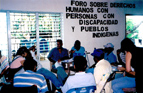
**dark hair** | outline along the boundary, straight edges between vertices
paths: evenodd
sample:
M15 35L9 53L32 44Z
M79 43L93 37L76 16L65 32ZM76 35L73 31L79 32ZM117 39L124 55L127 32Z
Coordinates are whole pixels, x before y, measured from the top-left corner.
M36 46L32 46L28 49L31 50L35 49L33 50L35 51L36 50Z
M134 50L136 47L132 41L128 38L126 38L122 40L121 43L121 49L124 51L129 51L130 52L134 51Z
M59 42L62 46L63 43L61 39L58 39L57 42Z
M74 63L76 72L83 71L85 71L87 63L87 61L85 57L81 56L76 56L74 59Z
M80 49L80 46L81 44L79 40L76 40L74 44L74 48L78 50Z
M24 65L24 70L34 70L34 67L37 66L37 62L33 59L29 58L25 60Z
M24 47L20 47L17 51L16 55L20 55L25 54L23 53L29 51L25 46Z

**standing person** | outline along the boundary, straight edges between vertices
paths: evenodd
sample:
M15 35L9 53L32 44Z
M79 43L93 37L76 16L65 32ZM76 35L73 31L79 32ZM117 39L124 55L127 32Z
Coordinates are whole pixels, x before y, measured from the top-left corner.
M96 86L94 76L90 73L85 73L85 70L87 66L87 62L85 57L81 56L76 56L74 59L74 67L76 71L76 74L72 76L69 76L66 81L63 87L62 88L62 92L65 93L69 90L74 88L78 88L92 86Z
M126 39L122 40L121 44L121 48L124 52L125 50L126 56L125 58L126 62L125 71L126 73L124 77L118 78L112 81L112 88L114 93L123 93L125 92L121 89L125 88L129 88L136 87L135 79L135 75L136 73L134 69L136 68L136 63L138 59L137 58L138 54L137 53L137 49L133 42L129 39L128 38L124 38ZM143 92L139 92L137 93L141 93Z
M36 85L38 89L38 93L46 93L48 91L48 87L47 86L46 81L43 75L36 73L35 74L37 66L37 62L35 60L31 59L26 59L24 63L24 68L25 72L19 74L15 74L14 78L14 82L13 83L14 87L28 87L34 85Z
M93 56L95 62L97 62L94 69L94 76L96 84L97 90L96 88L95 93L100 93L101 89L102 91L103 86L105 83L107 79L112 72L112 68L110 63L106 60L104 58L104 52L102 50L98 49L94 49L94 51L91 55ZM111 86L111 81L107 83L105 87L105 93L112 93L113 92Z
M114 53L113 54L114 46L112 43L106 43L108 44L104 45L105 49L104 59L108 61L112 64L115 64L117 61L117 59Z
M70 53L70 58L74 57L73 58L76 56L85 56L85 48L81 46L81 42L78 40L76 40L73 47L72 47L70 52L71 54Z
M53 64L55 64L56 61L60 62L61 61L67 59L69 59L68 50L62 47L63 45L63 44L62 40L58 39L60 40L57 40L57 47L53 48L50 52L48 56L49 61ZM65 69L65 65L63 62L62 64ZM52 65L52 68L55 69L55 66Z

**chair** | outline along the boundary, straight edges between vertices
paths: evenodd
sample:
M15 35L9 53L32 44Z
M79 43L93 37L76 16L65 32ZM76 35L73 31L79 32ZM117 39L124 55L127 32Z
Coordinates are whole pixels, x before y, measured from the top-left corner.
M103 86L103 87L100 92L101 93L105 93L105 89L104 89L106 84L116 78L115 77L116 72L114 70L114 72L110 74L110 75Z
M38 93L37 86L35 85L28 87L13 87L13 85L4 85L2 88L0 93Z
M67 93L94 93L94 90L96 90L96 86L86 86L88 87L75 88L68 90Z

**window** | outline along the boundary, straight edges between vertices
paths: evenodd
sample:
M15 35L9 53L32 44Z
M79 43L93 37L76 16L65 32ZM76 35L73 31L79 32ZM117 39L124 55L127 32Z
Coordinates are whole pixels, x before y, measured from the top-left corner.
M60 14L39 14L39 31L40 47L40 51L41 57L42 55L45 59L46 58L48 54L47 52L49 52L52 48L56 46L56 41L57 39L61 39L61 19Z
M8 56L8 44L7 31L7 26L6 13L0 13L0 49L2 53L2 55L9 57Z
M10 28L10 36L7 36L10 37L10 43L11 47L10 52L11 54L15 54L18 48L22 46L26 46L28 49L32 46L34 45L38 48L37 51L37 55L39 52L40 59L43 60L47 60L47 56L49 52L52 48L56 46L56 41L57 39L61 39L61 14L59 13L22 13L10 12L9 15L9 24L8 24ZM6 13L4 13L5 15L5 17L2 17L1 17L3 20L0 20L1 23L0 24L2 24L0 27L3 27L3 28L0 28L0 29L4 29L4 27L5 27L5 32L3 33L7 35L7 30L6 21ZM0 43L0 45L4 45L7 46L9 45L5 42L4 44ZM7 51L7 55L8 53L8 49L2 49L6 51ZM4 22L2 21L5 21L5 26L4 26ZM6 38L5 40L7 40L7 37ZM5 20L3 19L5 18Z
M25 46L29 49L31 46L35 44L34 39L36 42L36 25L35 27L36 18L35 14L30 13L32 14L26 13L28 14L24 13L10 13L10 19L11 35L11 48L12 52L16 52L16 50L20 47Z

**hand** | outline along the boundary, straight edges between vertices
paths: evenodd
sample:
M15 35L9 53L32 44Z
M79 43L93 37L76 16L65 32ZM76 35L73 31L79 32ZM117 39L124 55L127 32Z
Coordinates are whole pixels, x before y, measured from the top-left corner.
M71 49L71 53L74 53L76 51L72 50Z
M120 71L125 71L125 68L123 67L118 67L117 69Z
M59 58L58 63L62 61L60 60Z

